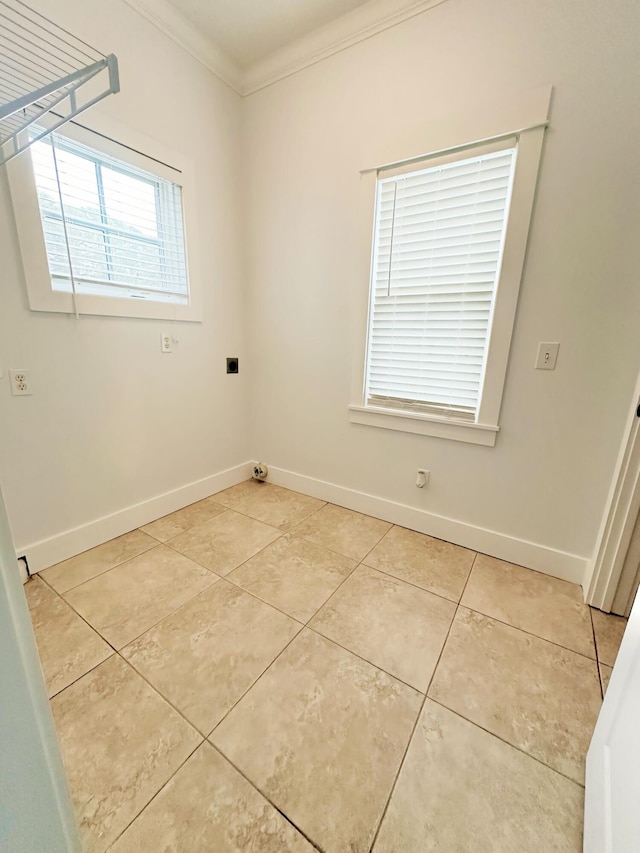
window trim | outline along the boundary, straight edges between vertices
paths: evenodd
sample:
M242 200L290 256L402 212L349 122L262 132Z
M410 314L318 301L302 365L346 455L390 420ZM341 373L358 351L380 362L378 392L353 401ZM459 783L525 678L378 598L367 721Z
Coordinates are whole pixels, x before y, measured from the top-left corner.
M79 314L166 320L202 321L200 282L196 261L198 257L195 198L192 188L190 163L186 158L149 138L104 116L92 114L93 130L72 121L58 129L58 133L74 141L181 186L183 225L190 304L183 304L92 294L76 293L75 302ZM71 293L52 288L43 230L30 151L27 150L6 165L22 259L30 310L74 314L74 301Z
M351 399L348 409L351 423L473 443L494 447L499 429L499 418L520 286L523 270L543 142L552 87L544 87L513 99L509 102L487 107L484 114L446 123L430 130L426 136L435 142L422 147L422 155L410 150L407 156L394 162L379 160L385 164L361 172L361 195L360 276L354 302L356 329L355 333ZM412 161L416 163L454 149L468 149L497 137L508 135L518 137L518 147L500 276L496 286L492 323L488 343L483 387L476 419L472 422L425 413L402 411L368 405L365 396L367 341L370 310L376 192L378 173Z

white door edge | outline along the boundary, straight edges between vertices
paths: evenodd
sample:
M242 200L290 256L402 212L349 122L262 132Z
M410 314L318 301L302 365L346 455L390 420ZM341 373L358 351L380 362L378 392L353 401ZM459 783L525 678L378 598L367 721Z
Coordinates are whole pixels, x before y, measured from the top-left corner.
M635 413L640 401L640 380L639 376L621 444L593 557L588 570L585 582L585 599L587 603L608 613L611 609L640 509L640 420Z

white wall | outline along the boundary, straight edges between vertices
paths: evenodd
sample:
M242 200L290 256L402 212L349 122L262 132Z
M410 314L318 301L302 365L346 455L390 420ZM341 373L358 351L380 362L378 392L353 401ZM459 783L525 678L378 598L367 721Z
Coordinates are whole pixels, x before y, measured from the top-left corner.
M243 104L250 310L250 351L254 372L251 451L269 464L579 556L591 556L640 361L639 214L637 151L639 134L637 38L640 8L635 0L618 0L605 4L575 0L531 2L524 0L452 0L247 98ZM349 424L347 414L351 374L353 323L349 296L356 283L359 186L358 170L374 165L366 159L373 138L386 144L410 136L426 119L457 115L481 101L548 83L555 87L551 126L546 142L496 446L489 448ZM562 343L555 373L532 369L538 340ZM416 467L431 468L431 487L421 492L414 485Z
M635 40L639 11L634 0L597 3L452 0L242 100L180 48L120 0L39 0L37 7L102 50L119 55L123 89L98 109L190 158L196 167L204 322L175 324L180 342L172 356L161 355L158 340L164 322L40 314L28 310L10 204L4 179L0 179L0 365L31 370L34 396L11 398L7 378L0 379L0 476L18 549L82 526L114 536L122 517L107 530L91 522L258 457L279 468L426 511L461 522L460 542L467 524L584 557L591 555L640 360L640 340L637 336L640 196L634 176L640 125L635 96L639 84ZM354 318L350 313L352 288L356 287L360 189L358 171L369 163L372 141L386 145L418 134L426 119L458 115L478 102L552 82L555 91L501 417L501 431L494 449L348 424ZM535 372L532 366L538 340L561 341L557 371ZM414 487L415 468L431 468L431 486L423 492ZM242 373L234 378L223 373L226 355L239 355Z
M244 300L238 206L240 98L121 0L39 0L38 9L106 53L117 53L123 90L94 109L186 156L194 163L199 221L187 224L198 229L204 314L201 324L84 316L77 320L62 314L33 313L28 309L13 219L4 174L0 177L0 361L6 373L0 381L0 474L17 549L21 549L246 461L248 454L245 401L247 376L244 340ZM32 397L11 397L6 368L30 369L34 391ZM171 356L160 353L160 331L169 328L180 339ZM226 376L225 356L240 356L241 374ZM91 127L91 111L82 120Z

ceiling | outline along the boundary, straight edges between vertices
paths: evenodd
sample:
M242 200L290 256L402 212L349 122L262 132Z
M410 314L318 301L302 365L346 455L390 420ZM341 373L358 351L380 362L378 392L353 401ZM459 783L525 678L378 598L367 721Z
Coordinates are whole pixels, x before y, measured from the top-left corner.
M374 35L448 1L446 0L123 0L182 47L240 95L248 95Z
M245 68L286 45L339 17L365 4L369 0L169 0L171 6L199 30L201 35L208 39L233 60L241 68Z

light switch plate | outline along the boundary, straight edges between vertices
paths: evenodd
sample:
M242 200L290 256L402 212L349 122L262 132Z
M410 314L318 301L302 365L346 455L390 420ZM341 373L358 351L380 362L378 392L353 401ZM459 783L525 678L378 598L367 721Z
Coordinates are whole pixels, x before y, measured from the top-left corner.
M559 343L555 342L540 342L539 344L535 366L536 369L549 370L555 370L559 347Z

